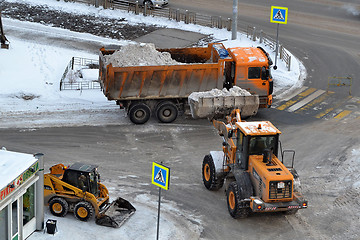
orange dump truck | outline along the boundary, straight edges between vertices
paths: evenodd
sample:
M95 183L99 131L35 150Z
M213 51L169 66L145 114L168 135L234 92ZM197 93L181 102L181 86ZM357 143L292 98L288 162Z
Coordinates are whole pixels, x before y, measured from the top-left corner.
M273 82L270 72L271 60L268 54L261 47L238 47L226 49L222 43L213 43L205 47L158 49L156 51L170 53L172 59L176 60L179 64L147 66L137 66L115 67L107 62L105 57L114 54L115 50L100 49L99 58L100 67L99 78L103 91L108 100L115 100L120 107L126 109L131 121L137 124L147 123L152 113L160 122L169 123L175 120L180 112L184 112L189 106L188 97L191 93L208 91L215 89L231 88L235 86L246 90L257 99L256 111L251 111L256 114L258 108L270 107L272 103ZM249 102L248 96L243 103ZM234 102L232 107L239 108Z

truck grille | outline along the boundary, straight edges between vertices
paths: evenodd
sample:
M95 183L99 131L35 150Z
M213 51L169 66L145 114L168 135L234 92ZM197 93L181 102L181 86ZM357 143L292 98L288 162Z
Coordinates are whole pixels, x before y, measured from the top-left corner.
M274 199L291 198L292 196L292 182L291 180L289 181L272 181L270 182L269 193L269 199Z

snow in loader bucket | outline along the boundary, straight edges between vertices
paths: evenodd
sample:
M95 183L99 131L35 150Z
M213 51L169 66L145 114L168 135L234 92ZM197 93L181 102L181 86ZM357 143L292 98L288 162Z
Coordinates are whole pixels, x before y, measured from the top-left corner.
M119 197L114 201L103 209L100 215L101 216L96 219L96 224L104 226L118 228L122 226L126 221L129 218L134 214L136 210L134 206L129 202L123 198Z
M210 91L202 92L194 92L188 96L188 102L190 106L191 113L193 118L205 118L212 119L224 116L230 114L233 109L240 109L242 118L250 117L256 115L259 107L259 97L256 95L252 95L247 91L236 86L228 90L224 88L223 90L215 89Z

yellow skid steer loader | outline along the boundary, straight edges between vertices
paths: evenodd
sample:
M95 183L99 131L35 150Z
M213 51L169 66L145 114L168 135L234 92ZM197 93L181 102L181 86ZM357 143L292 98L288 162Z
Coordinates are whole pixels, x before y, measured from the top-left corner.
M109 193L107 188L100 181L100 176L97 170L98 166L94 165L79 163L75 163L69 167L59 164L55 165L50 168L50 173L44 174L44 203L49 205L50 211L53 215L61 217L65 216L69 212L73 212L76 218L82 221L87 221L95 214L96 223L103 226L114 227L116 228L121 226L136 210L130 202L120 197L111 203L109 201Z

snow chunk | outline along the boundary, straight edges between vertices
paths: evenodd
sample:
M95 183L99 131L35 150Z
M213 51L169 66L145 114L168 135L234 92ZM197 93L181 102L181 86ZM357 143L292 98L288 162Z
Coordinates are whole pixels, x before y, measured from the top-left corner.
M239 88L241 87L235 86L228 90L225 88L221 90L217 89L213 89L209 91L201 92L194 92L190 94L188 98L189 100L191 99L195 101L199 101L199 98L203 98L205 97L209 98L210 97L229 96L251 96L251 94L246 90Z
M123 46L118 50L117 50L111 55L105 55L105 61L107 65L110 64L114 67L142 66L167 65L173 65L184 64L178 62L171 58L171 54L168 52L161 52L157 51L153 43L142 43L138 44L130 44Z

